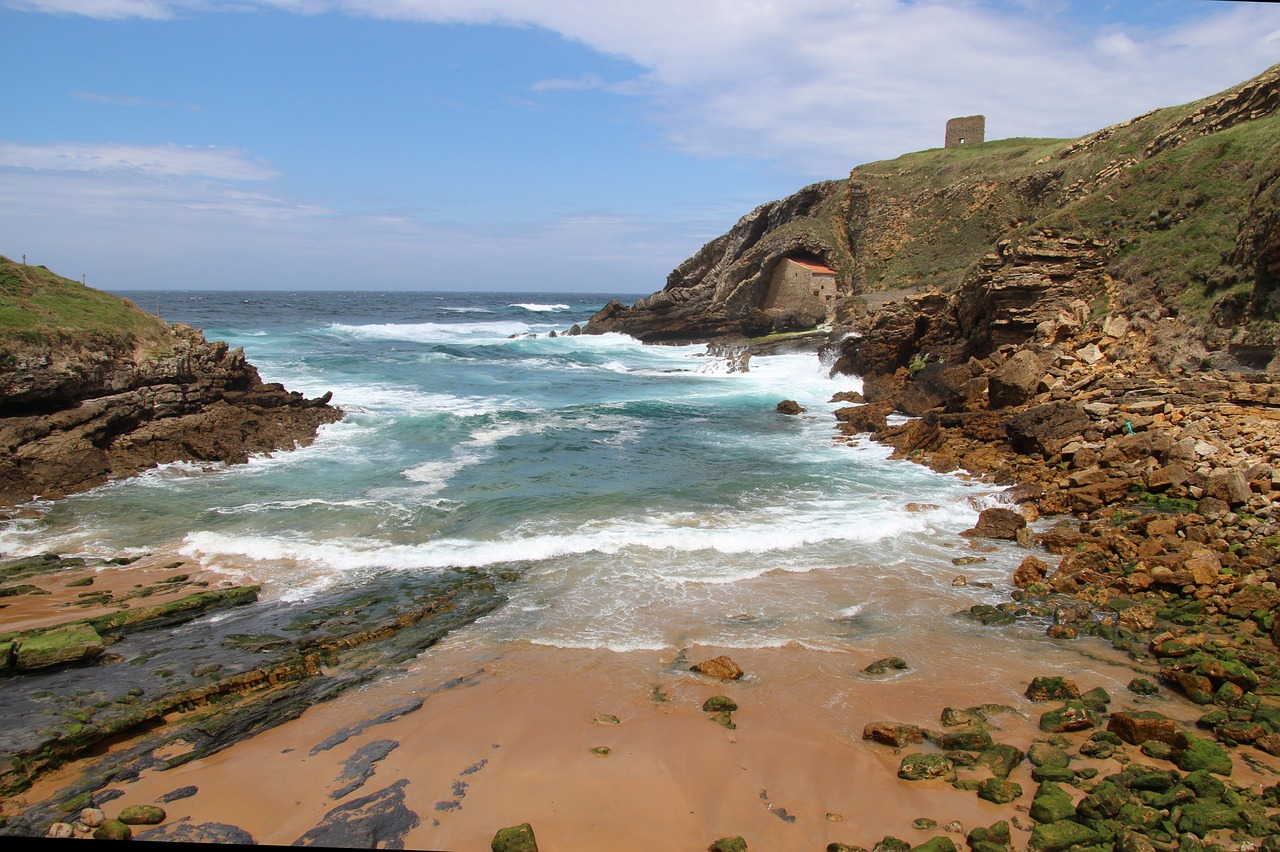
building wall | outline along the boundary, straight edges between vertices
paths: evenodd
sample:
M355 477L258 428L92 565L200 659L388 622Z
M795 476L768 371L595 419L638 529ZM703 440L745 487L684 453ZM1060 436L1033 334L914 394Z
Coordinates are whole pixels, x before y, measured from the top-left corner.
M981 115L959 117L948 120L946 124L945 147L954 147L964 144L980 144L985 141L985 116Z
M833 316L835 307L836 281L834 274L820 273L789 259L783 259L775 268L763 308L767 310L776 310L800 317L810 317L815 324Z

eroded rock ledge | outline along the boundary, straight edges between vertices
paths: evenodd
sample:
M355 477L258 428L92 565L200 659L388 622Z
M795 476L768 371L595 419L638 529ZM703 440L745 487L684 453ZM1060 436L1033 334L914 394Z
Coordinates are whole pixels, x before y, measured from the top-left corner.
M71 339L5 342L0 363L0 504L17 504L37 497L56 498L173 461L240 463L254 453L289 449L312 442L319 426L341 419L341 410L329 405L330 394L310 400L277 384L265 383L240 348L232 349L223 341L206 341L201 332L181 324L163 326L145 343Z

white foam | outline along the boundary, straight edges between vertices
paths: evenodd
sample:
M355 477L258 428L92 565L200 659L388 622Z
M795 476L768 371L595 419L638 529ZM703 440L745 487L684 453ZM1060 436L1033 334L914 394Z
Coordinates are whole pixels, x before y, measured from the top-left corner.
M516 303L507 307L520 308L534 312L542 312L563 311L570 310L570 306L566 304Z
M329 327L334 332L367 339L394 340L421 343L455 342L468 339L488 340L503 340L510 336L529 333L531 329L526 323L515 321L491 321L466 323L436 323L376 324L360 325L334 324Z

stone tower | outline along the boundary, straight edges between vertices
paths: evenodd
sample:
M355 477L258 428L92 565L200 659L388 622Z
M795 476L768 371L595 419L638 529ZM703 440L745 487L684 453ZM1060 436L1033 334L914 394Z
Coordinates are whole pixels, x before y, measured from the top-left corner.
M948 120L946 124L945 147L949 148L969 144L981 144L985 137L985 116L981 115L959 117Z

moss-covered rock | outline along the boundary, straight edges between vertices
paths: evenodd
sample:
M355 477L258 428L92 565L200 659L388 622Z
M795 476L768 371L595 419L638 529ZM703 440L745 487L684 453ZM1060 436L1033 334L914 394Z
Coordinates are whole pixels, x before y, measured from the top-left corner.
M1075 847L1083 847L1102 843L1105 839L1103 835L1092 829L1079 823L1064 819L1052 823L1038 825L1033 828L1028 848L1037 852L1064 852Z
M1005 779L1025 759L1025 754L1019 749L1014 746L1005 744L997 744L981 753L978 759L978 764L987 767L998 778Z
M999 778L984 779L979 785L977 791L978 797L996 804L1008 804L1022 797L1023 789L1020 784Z
M1062 677L1054 676L1041 676L1033 679L1026 690L1025 694L1028 699L1034 701L1043 701L1079 699L1081 694L1079 688L1074 682Z
M1069 765L1070 757L1066 751L1058 748L1046 742L1037 742L1032 744L1027 753L1027 757L1035 767L1065 768Z
M701 709L706 712L735 711L739 708L736 702L726 696L721 695L717 695L709 698L704 702Z
M95 840L126 841L132 839L132 831L130 826L118 820L107 820L95 829L92 836Z
M869 674L876 675L881 675L893 670L905 670L909 669L909 665L905 660L895 657L888 657L877 660L865 667L863 671Z
M1079 700L1069 700L1057 709L1045 713L1040 717L1039 724L1041 730L1050 733L1059 733L1085 730L1099 726L1100 720L1098 715Z
M74 624L18 639L13 650L14 664L19 670L32 670L94 659L102 653L106 644L94 628L86 624Z
M747 852L748 847L745 839L740 836L732 836L719 839L713 842L708 848L708 852Z
M1071 796L1057 784L1052 782L1042 782L1037 789L1030 810L1030 816L1039 823L1052 823L1066 819L1074 818L1077 812Z
M535 835L530 824L526 823L519 825L501 829L497 832L491 842L491 852L538 852Z
M954 781L956 777L955 767L953 761L943 755L934 753L910 754L902 760L898 772L898 777L910 781L917 781L939 779L950 781Z
M1195 802L1183 806L1180 817L1177 824L1179 831L1191 833L1204 839L1213 830L1241 828L1245 823L1244 817L1238 810L1222 804L1209 802Z
M1188 734L1179 734L1177 741L1173 745L1172 756L1174 764L1184 771L1189 772L1202 770L1229 777L1233 770L1233 762L1225 747L1218 743Z
M129 825L158 825L166 819L166 812L161 807L150 805L135 805L124 808L119 814L117 818L122 822Z
M944 836L940 836L931 839L921 844L911 848L911 852L957 852L957 847L951 839Z

